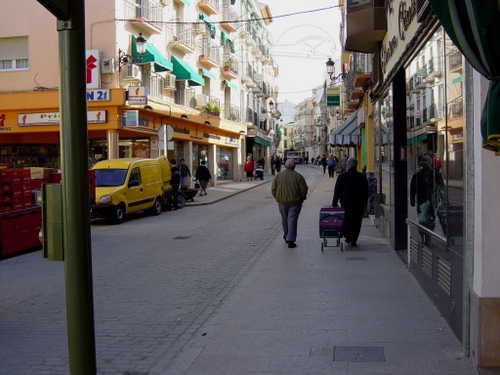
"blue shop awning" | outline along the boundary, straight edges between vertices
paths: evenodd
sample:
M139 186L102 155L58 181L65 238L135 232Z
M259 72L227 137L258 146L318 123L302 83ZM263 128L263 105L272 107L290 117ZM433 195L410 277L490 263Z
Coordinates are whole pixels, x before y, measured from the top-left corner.
M330 143L334 145L360 145L360 134L359 125L364 122L364 109L359 109L354 113L341 125L336 129L332 132Z
M205 80L187 63L181 59L174 56L172 56L173 69L173 73L176 77L176 80L188 80L190 86L196 86L201 85L201 86L205 85Z
M146 43L146 51L142 57L137 53L136 42L136 38L134 35L132 38L132 59L141 59L141 62L138 64L154 63L154 71L157 72L171 71L173 68L173 64L164 56L150 43Z

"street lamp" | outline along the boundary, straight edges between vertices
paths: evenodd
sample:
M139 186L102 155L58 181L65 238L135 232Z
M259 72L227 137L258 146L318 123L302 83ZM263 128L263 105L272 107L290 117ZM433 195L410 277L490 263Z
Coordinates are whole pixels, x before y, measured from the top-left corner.
M327 72L330 78L330 84L332 84L337 81L341 82L342 81L347 77L347 73L341 73L337 76L335 78L334 73L335 75L334 70L335 63L330 57L326 63L326 66Z
M139 33L139 35L136 39L136 50L140 57L135 59L120 49L119 48L118 55L118 64L119 72L121 72L121 67L130 63L138 63L142 62L142 58L146 50L146 46L147 40L143 37L143 33Z

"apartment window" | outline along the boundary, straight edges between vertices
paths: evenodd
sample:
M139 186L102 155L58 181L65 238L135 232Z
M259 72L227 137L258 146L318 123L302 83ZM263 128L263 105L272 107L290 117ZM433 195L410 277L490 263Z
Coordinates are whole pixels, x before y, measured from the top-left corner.
M0 70L26 70L29 68L28 51L28 37L7 37L5 38L0 38Z

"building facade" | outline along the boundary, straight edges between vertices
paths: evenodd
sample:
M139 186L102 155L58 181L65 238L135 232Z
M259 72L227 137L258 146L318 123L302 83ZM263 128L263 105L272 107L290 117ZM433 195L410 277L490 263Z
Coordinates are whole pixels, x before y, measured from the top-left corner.
M89 166L101 159L124 157L152 157L166 153L170 158L185 159L192 172L203 159L209 166L215 181L238 179L241 165L246 153L266 154L274 141L275 120L262 115L268 108L268 102L276 97L275 83L277 72L269 52L273 40L266 28L272 19L269 7L252 0L212 0L204 1L172 0L108 0L97 4L86 3L86 37L88 146ZM0 70L1 162L11 167L39 166L60 168L59 125L59 91L58 36L55 18L38 3L33 4L22 1L14 4L0 26ZM142 39L146 40L144 54L139 49Z
M427 294L433 301L463 344L464 352L473 357L478 366L500 366L500 352L497 339L500 335L497 322L500 316L500 278L495 270L500 262L500 256L492 247L498 240L498 231L493 230L499 207L496 197L500 167L495 154L482 148L480 121L488 81L474 71L442 28L429 3L406 0L385 2L369 1L345 1L345 49L354 53L371 54L373 62L369 80L361 89L361 98L357 108L365 110L365 127L368 135L360 139L374 145L373 171L376 179L376 192L374 219L377 226L390 241L394 249L402 254L410 270Z

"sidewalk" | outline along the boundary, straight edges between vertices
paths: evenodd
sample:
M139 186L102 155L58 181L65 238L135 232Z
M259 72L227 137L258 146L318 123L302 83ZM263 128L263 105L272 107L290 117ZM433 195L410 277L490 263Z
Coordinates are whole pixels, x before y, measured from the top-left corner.
M330 204L333 193L333 180L325 176L312 190L310 196L304 205L299 221L298 248L288 249L281 237L281 230L277 231L267 245L268 250L244 276L218 312L202 328L203 333L187 342L180 356L165 369L164 373L197 375L248 374L301 374L408 375L412 374L425 375L476 375L478 371L470 359L464 357L462 346L434 305L369 218L365 218L356 249L345 245L342 253L338 247L328 247L322 252L318 229L319 207ZM237 182L209 188L207 196L197 197L190 205L211 203L271 181L273 176L266 175L264 181Z

